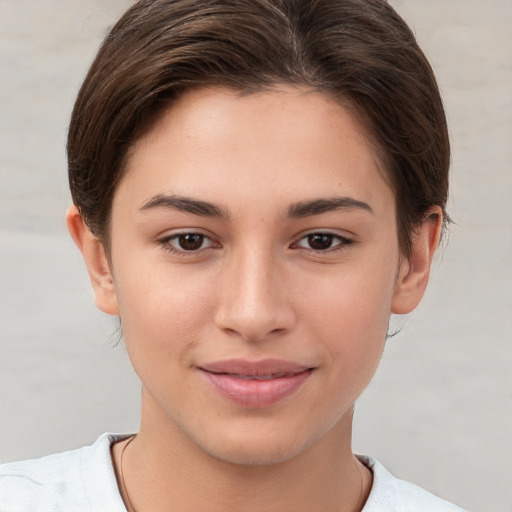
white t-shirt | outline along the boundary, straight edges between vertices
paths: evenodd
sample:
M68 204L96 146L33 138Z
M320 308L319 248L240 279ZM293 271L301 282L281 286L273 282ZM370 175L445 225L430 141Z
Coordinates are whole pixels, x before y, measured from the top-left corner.
M33 460L5 464L0 466L0 512L127 512L119 493L110 452L111 444L126 437L125 435L103 434L93 445ZM415 485L395 478L376 460L366 457L359 457L373 472L373 484L370 495L362 512L465 512L458 507L436 497Z

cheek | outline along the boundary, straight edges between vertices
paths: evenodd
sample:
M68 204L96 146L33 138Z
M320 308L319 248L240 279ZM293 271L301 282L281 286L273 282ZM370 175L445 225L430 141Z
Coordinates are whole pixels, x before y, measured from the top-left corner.
M170 361L185 357L187 350L197 342L199 332L206 323L211 311L212 293L211 289L200 276L191 276L184 270L146 262L140 265L132 257L130 263L125 268L125 272L120 272L116 284L116 291L120 308L121 321L126 345L135 366L138 360L164 358L172 354L173 358L166 358Z
M394 273L377 267L372 270L368 267L365 271L341 271L335 276L309 290L314 290L304 307L309 309L312 329L323 342L323 345L328 352L327 357L338 367L339 373L348 375L363 372L369 379L377 367L384 345L389 321L394 281Z

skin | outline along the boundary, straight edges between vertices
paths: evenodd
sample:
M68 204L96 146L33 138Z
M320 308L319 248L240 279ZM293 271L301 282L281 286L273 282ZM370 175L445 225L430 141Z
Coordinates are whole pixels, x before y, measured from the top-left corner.
M384 346L390 313L404 314L414 309L423 295L441 229L440 208L433 208L438 220L420 225L414 235L412 257L406 261L399 252L395 199L369 141L353 116L337 103L318 92L283 86L270 91L242 96L225 89L206 89L185 94L132 149L127 170L115 194L112 209L110 259L83 223L75 207L69 208L68 229L85 257L99 309L111 315L120 315L128 353L143 386L140 432L124 454L123 473L131 502L137 510L238 510L360 511L371 488L371 474L351 453L353 405L376 370ZM314 368L304 383L288 397L264 407L245 407L216 392L198 368L208 363L231 358L255 361L273 357ZM199 233L199 247L183 253L183 233ZM193 209L189 203L174 201L178 197L215 206L208 211ZM320 213L311 212L311 200L333 200ZM112 450L117 469L122 444ZM324 234L320 247L312 234Z

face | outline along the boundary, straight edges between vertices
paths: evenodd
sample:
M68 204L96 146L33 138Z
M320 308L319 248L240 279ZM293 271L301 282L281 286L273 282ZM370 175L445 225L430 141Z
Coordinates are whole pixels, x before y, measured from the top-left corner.
M111 287L96 287L97 304L107 313L120 314L127 350L143 385L142 426L180 434L203 452L234 463L259 464L282 461L311 450L322 440L349 436L352 405L373 376L383 349L390 313L405 306L412 310L419 297L404 299L404 285L412 269L408 262L401 264L393 193L386 182L373 151L358 123L343 107L318 92L284 87L272 91L241 96L228 90L211 89L192 92L180 99L135 146L113 202L111 229Z

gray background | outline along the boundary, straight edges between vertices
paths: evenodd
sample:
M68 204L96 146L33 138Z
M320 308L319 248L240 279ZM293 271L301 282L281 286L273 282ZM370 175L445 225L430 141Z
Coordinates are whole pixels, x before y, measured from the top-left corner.
M356 409L354 449L381 459L392 471L474 511L512 511L512 431L512 380L510 376L512 329L512 48L512 0L393 0L394 4L412 25L435 68L446 103L453 144L452 193L449 210L457 224L452 227L449 242L435 263L431 286L420 309L402 321L403 333L389 342L378 373ZM0 287L0 458L4 461L37 456L90 443L103 431L133 431L138 425L139 385L131 370L122 345L115 348L117 322L96 311L82 260L65 231L64 213L69 201L64 153L66 127L74 96L103 35L130 2L123 0L0 0Z

